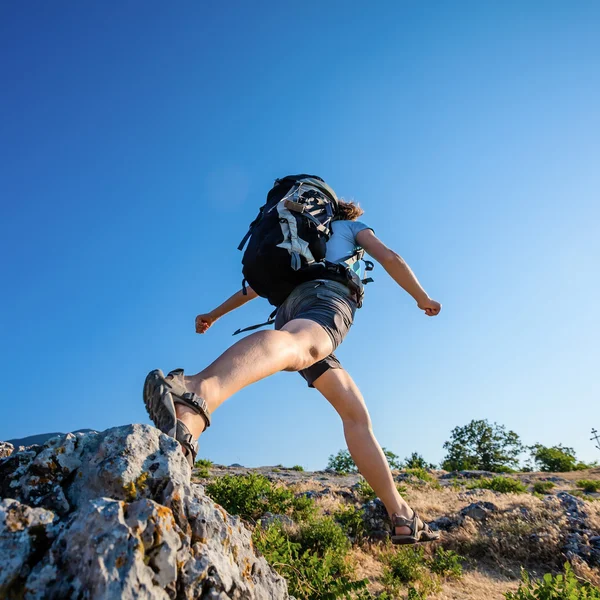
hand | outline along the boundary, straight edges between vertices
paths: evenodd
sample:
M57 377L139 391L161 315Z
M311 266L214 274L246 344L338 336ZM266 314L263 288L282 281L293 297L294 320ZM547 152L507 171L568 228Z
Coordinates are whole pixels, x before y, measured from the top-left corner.
M441 310L441 305L440 303L429 298L426 299L426 300L418 302L418 307L425 312L426 316L434 316L438 315Z
M206 314L202 314L197 316L195 322L195 327L196 333L202 334L206 332L213 324L217 319L210 313Z

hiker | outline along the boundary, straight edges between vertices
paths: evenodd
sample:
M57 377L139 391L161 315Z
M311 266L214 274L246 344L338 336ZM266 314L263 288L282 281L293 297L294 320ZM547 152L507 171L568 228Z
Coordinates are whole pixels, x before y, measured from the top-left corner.
M212 413L230 396L250 384L280 371L297 371L330 402L342 419L348 449L360 472L384 504L394 527L390 540L398 545L437 540L440 534L429 529L399 495L383 451L374 436L368 411L360 391L333 353L348 333L356 311L362 304L364 292L360 261L370 270L374 265L364 259L364 251L380 263L397 284L412 296L428 317L438 315L442 306L428 296L404 260L380 241L371 228L357 220L364 211L353 203L338 200L332 189L319 176L295 175L277 180L240 247L250 241L243 256L243 288L210 312L196 317L196 332L203 334L221 317L260 295L276 307L273 330L258 331L238 341L209 366L195 375L185 375L183 369L173 370L165 376L161 370L150 371L144 385L144 401L151 419L160 430L178 440L192 467L198 451L196 439L210 425Z

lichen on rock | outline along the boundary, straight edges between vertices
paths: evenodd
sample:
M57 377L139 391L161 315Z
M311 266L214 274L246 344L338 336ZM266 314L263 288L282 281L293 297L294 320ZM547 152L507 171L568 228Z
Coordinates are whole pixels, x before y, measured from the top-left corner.
M198 598L266 600L288 598L286 582L253 550L250 533L238 518L229 515L206 495L202 486L190 483L190 469L175 440L146 425L132 425L110 429L102 433L70 434L50 439L43 445L12 453L0 459L0 553L0 597L10 599L79 598L85 590L85 598L155 599Z

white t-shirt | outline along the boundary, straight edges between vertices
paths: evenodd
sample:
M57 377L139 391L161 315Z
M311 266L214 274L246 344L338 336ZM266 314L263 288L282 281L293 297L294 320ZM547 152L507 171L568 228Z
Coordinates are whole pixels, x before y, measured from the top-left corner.
M352 257L360 247L356 240L356 236L360 231L371 228L365 224L359 221L343 220L338 220L331 223L333 233L326 245L326 260L330 262L343 264L347 260ZM361 277L361 263L357 261L349 267Z

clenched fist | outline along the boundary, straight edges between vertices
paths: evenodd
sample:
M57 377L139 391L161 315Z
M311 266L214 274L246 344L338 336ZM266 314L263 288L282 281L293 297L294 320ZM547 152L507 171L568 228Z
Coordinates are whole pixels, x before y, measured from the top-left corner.
M215 317L213 317L211 313L206 314L202 314L197 316L195 322L195 327L196 333L202 334L206 332L212 325L216 321Z
M438 302L428 298L427 300L419 302L418 305L419 308L424 311L427 316L434 316L438 315L441 310L441 304Z

